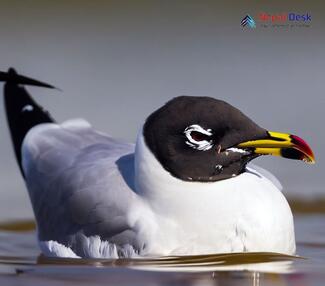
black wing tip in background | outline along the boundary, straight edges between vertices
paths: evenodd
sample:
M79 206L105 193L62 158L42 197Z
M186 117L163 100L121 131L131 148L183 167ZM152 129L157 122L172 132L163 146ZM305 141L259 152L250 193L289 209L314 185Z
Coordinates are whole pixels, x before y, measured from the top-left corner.
M23 76L18 74L14 68L10 67L8 70L8 72L4 72L0 71L0 81L7 82L24 85L36 86L54 89L61 90L50 84L43 82L27 77Z
M17 161L23 176L24 176L22 165L22 153L21 155L23 141L27 133L35 126L44 123L51 123L55 122L51 115L41 106L37 103L22 85L30 85L51 88L55 88L54 86L26 77L19 75L12 67L6 72L0 72L0 81L5 82L4 89L4 101L8 124Z

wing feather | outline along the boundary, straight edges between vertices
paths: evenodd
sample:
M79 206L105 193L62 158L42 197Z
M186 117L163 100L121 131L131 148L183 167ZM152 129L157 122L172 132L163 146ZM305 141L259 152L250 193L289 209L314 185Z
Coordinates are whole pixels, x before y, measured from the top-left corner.
M73 235L81 232L87 236L100 235L102 239L109 238L131 229L127 214L131 204L136 203L137 197L133 189L134 169L134 145L118 141L94 130L85 120L71 120L60 125L52 123L42 124L31 129L24 140L22 148L23 160L23 169L26 176L26 181L38 226L39 239L43 241L52 240L67 244Z

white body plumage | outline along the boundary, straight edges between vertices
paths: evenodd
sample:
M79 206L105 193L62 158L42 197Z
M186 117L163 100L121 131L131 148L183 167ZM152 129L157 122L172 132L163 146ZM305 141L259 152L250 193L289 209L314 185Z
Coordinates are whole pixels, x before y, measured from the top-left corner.
M174 177L164 169L146 145L141 131L138 137L135 150L135 159L130 158L122 167L127 169L129 181L133 179L135 184L126 181L121 167L116 162L122 157L134 153L134 145L122 143L120 147L115 141L91 128L89 124L76 120L61 125L53 124L43 124L32 129L26 137L23 146L23 163L27 184L36 216L41 214L37 208L41 208L37 196L42 192L41 187L51 183L47 192L48 199L58 201L62 208L77 206L77 214L69 214L69 219L61 222L65 229L73 228L75 220L96 224L90 217L93 214L105 216L109 221L105 223L105 240L101 236L102 229L98 226L98 234L87 236L86 232L78 232L74 238L74 248L52 240L39 241L43 251L46 255L56 256L75 257L82 256L73 250L82 248L83 257L109 257L147 255L178 255L235 252L267 251L291 254L295 253L295 243L292 213L281 191L273 182L256 170L252 170L230 179L214 182L186 182ZM68 179L73 181L76 174L84 171L85 166L98 168L98 155L102 153L100 175L106 174L107 178L102 178L89 189L89 182L79 181L75 191L70 193L68 198L62 192ZM128 229L122 229L120 234L114 233L111 240L106 235L110 227L115 230L120 224L127 225ZM79 207L80 193L91 206L83 208ZM80 160L76 169L71 172L71 163ZM97 206L103 207L109 206L107 213L97 210ZM39 170L42 165L43 176L36 174ZM57 174L65 171L65 178ZM134 247L133 241L142 247ZM97 152L87 153L95 148ZM38 220L47 219L38 216ZM50 216L56 214L46 213ZM111 153L105 151L109 149Z

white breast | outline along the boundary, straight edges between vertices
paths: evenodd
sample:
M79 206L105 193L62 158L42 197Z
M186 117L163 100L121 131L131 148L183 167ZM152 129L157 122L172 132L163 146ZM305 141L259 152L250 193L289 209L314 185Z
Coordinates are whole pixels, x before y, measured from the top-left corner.
M151 228L147 233L148 247L147 252L171 255L217 253L251 251L266 251L293 254L295 250L294 228L292 215L289 205L279 189L268 179L258 172L246 172L234 178L210 183L186 182L178 179L169 174L161 165L147 147L141 131L137 143L136 151L135 172L136 188L138 193L151 208L156 220L156 227Z

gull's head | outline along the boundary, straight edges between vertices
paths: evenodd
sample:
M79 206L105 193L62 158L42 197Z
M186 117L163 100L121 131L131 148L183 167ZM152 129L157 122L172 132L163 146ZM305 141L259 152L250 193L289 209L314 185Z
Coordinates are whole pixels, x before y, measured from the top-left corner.
M308 163L314 163L314 154L306 142L297 136L283 133L271 132L259 126L239 110L223 101L207 97L200 97L182 96L173 99L150 115L144 125L143 134L146 145L163 167L167 171L175 177L187 181L216 181L233 177L245 171L246 164L251 160L261 155L276 155L286 158L302 160Z

